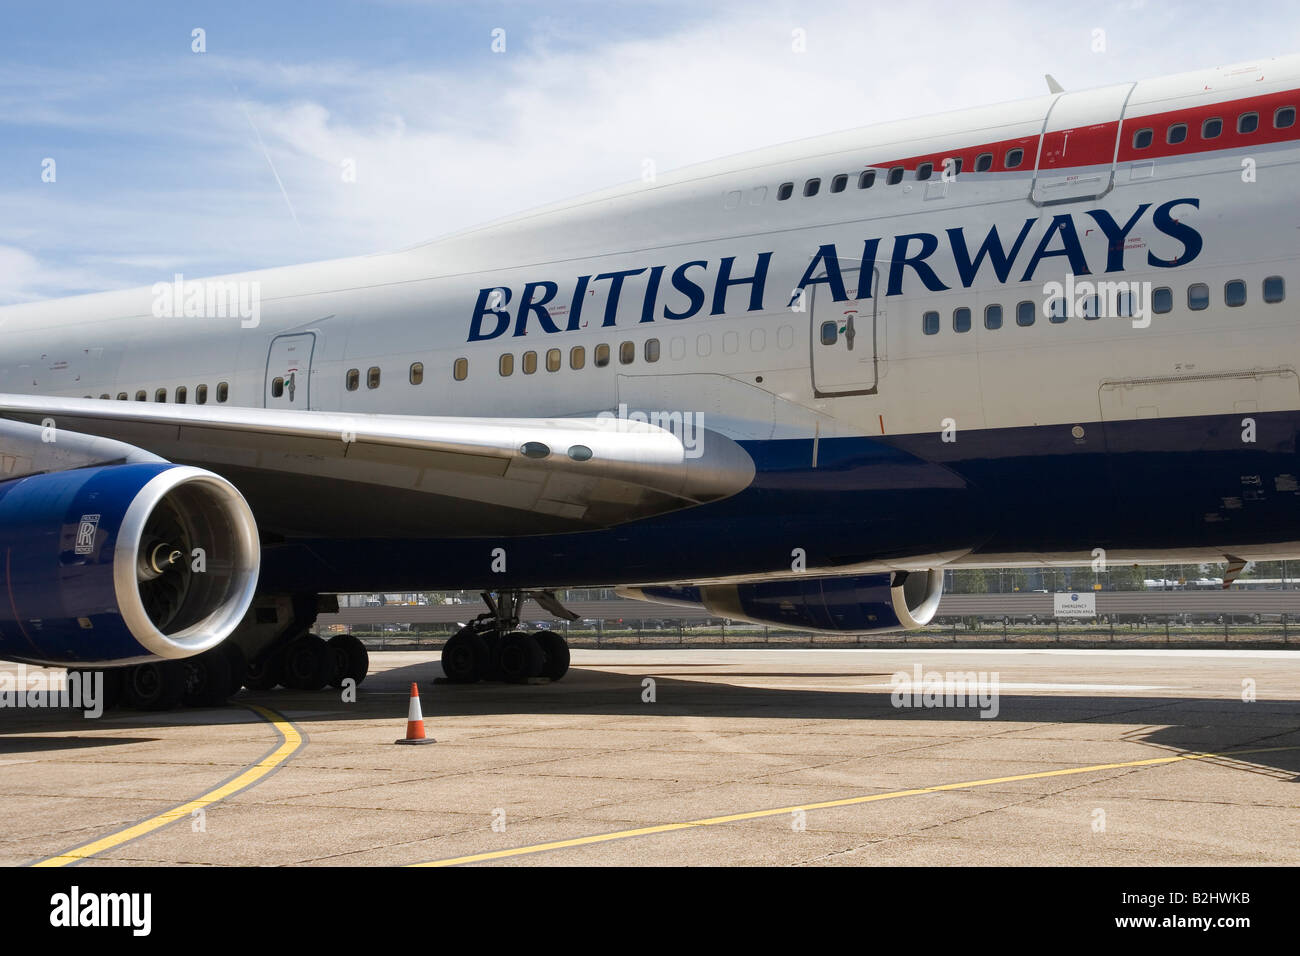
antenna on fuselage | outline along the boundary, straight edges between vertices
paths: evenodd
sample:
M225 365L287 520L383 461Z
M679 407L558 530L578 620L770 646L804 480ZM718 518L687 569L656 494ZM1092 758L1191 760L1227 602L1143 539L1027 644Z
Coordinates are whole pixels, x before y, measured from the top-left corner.
M1045 78L1050 93L1057 94L1065 92L1064 88L1061 85L1051 74L1045 74Z

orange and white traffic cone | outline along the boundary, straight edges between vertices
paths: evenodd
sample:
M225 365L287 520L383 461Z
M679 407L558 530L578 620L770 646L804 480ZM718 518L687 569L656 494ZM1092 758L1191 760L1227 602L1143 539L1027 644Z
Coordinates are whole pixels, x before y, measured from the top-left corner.
M410 695L408 715L406 737L394 742L398 744L428 744L436 742L433 738L426 737L417 683L412 682Z

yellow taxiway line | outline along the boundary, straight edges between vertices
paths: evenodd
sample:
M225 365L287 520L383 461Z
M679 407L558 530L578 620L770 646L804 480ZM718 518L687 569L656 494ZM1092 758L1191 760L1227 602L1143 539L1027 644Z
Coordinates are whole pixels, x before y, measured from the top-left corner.
M224 784L185 803L112 834L33 864L42 867L54 867L70 865L143 836L188 816L197 810L203 809L255 784L293 755L304 743L303 737L290 721L277 712L255 704L245 704L252 710L272 725L282 738L279 746L264 758Z
M1300 749L1295 745L1218 753L1195 753L1125 762L1053 770L948 784L726 815L675 823L664 824L419 863L411 866L441 867L511 858L554 850L583 846L689 829L790 814L796 812L842 807L939 792L974 788L1006 783L1118 769L1140 767L1214 758L1229 758L1247 754Z

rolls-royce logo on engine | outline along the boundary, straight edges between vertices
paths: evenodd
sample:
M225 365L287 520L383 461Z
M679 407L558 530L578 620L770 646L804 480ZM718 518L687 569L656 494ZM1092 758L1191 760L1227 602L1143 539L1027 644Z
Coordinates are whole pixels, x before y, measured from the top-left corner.
M93 553L100 515L99 514L81 516L75 544L75 554L82 555L89 555Z

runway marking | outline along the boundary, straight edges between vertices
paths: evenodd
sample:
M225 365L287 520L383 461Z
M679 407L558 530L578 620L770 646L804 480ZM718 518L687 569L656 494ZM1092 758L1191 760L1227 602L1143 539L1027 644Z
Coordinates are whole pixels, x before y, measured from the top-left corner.
M1295 750L1300 746L1281 746L1219 753L1195 753L1117 763L1103 764L1038 772L926 787L712 817L690 821L658 825L419 863L408 865L416 867L439 867L481 862L689 829L790 814L798 810L806 811L842 807L899 798L1020 781L1072 775L1108 770L1157 765L1196 760L1231 757L1249 754Z
M281 743L262 759L230 780L192 800L110 835L33 864L39 867L59 867L73 864L136 839L188 816L196 810L205 808L255 784L274 770L300 749L304 741L302 736L293 723L277 712L255 704L244 704L271 724L281 736Z

